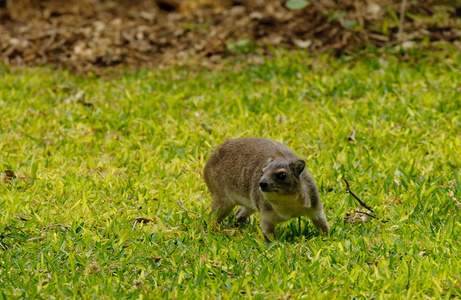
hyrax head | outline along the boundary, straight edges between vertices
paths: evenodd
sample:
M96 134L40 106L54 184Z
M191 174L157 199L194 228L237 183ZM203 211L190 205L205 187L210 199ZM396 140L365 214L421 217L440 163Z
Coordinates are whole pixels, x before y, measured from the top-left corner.
M300 175L303 171L305 167L305 161L300 159L293 161L287 161L277 160L270 162L267 166L262 169L259 187L261 191L264 195L272 194L285 195L291 195L299 193L300 183Z

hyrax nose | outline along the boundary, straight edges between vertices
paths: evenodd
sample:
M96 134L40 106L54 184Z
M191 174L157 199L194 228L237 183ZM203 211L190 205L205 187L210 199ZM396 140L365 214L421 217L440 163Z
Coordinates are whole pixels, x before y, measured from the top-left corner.
M260 187L260 188L264 189L268 187L268 183L265 181L261 181L259 185Z

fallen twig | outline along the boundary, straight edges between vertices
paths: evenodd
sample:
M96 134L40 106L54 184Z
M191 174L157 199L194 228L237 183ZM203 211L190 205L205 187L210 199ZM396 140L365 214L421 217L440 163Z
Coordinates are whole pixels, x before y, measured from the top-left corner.
M178 199L177 204L187 213L196 214L196 212L188 210L188 209L184 207L180 201Z
M33 242L40 241L44 240L47 236L48 235L44 235L42 236L36 237L27 239L27 242Z
M350 188L349 184L347 180L343 178L347 186L346 191L350 194L359 202L361 206L369 210L371 212L364 212L357 209L352 209L354 210L356 214L362 214L376 219L379 220L384 223L388 222L388 220L384 220L372 214L373 210L372 208L365 203L352 192Z
M400 42L400 44L403 40L403 34L404 18L406 6L407 0L402 0L400 10L400 21L398 33L397 39L398 37L398 42Z
M373 218L379 219L379 218L370 213L365 212L352 208L356 213L363 214L369 216Z
M373 209L365 203L360 199L351 191L348 181L344 178L343 179L347 186L346 191L354 197L360 204L360 205L369 210L372 212L373 212Z

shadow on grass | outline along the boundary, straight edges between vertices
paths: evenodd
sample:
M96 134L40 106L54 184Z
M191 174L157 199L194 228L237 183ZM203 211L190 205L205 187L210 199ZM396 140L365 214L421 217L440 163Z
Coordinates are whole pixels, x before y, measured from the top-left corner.
M277 240L278 242L293 243L299 242L304 235L304 240L310 240L318 236L321 236L321 234L307 218L301 218L299 219L294 219L287 222L281 223L276 227ZM233 214L227 218L226 223L221 225L221 229L230 230L234 229L237 230L242 231L242 235L247 230L257 235L258 230L259 229L255 228L260 226L259 217L258 215L254 216L251 216L247 223L243 223L236 220Z
M280 224L277 230L277 239L279 242L296 243L301 241L302 237L304 237L304 240L307 241L317 237L321 236L325 238L334 234L336 230L333 225L330 229L329 235L325 235L320 233L315 227L311 221L306 217L302 217L299 219L293 219L285 223Z

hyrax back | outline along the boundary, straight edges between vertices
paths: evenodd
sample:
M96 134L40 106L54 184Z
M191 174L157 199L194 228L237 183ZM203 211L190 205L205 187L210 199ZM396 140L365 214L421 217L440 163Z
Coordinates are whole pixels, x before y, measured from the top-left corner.
M305 167L305 162L295 155L293 151L282 144L272 140L262 138L246 137L227 141L218 146L216 150L212 153L204 168L204 179L212 197L211 206L213 220L220 222L231 213L235 206L240 205L235 214L238 221L246 221L248 217L256 211L260 213L261 228L268 239L275 237L275 224L300 216L309 216L318 230L325 233L329 233L329 226L325 216L317 187L311 174Z

